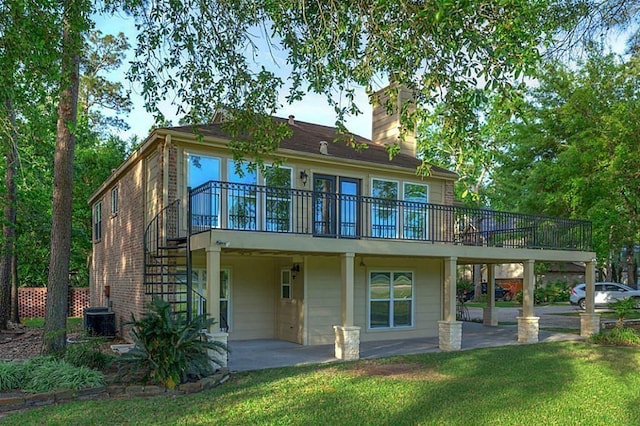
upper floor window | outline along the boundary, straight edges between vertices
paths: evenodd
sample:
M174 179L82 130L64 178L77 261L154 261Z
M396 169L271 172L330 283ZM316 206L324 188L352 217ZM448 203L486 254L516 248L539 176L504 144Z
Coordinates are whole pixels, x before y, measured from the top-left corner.
M116 215L118 213L119 209L119 191L118 186L116 186L112 189L111 194L111 213L112 215Z
M398 206L399 185L397 181L393 181L378 179L372 179L372 185L371 194L374 199L371 202L371 236L379 238L397 238Z
M101 241L102 237L102 202L100 201L94 205L93 214L94 241Z
M250 169L248 163L242 162L238 163L233 160L228 160L228 182L229 182L227 198L228 220L228 228L233 229L256 230L257 214L256 208L257 196L256 186L257 182L257 176L255 170Z
M404 201L403 206L403 237L409 239L426 239L428 236L428 210L424 204L428 203L428 185L411 183L405 183L403 197Z
M192 226L197 227L211 228L219 226L220 204L221 206L219 188L212 188L199 193L192 197L191 216ZM187 186L193 189L209 181L219 181L221 176L220 169L220 158L189 154L187 156L188 165L187 170Z
M275 232L288 232L291 228L292 194L291 190L292 180L292 170L288 168L282 168L273 166L269 166L264 169L265 201L264 215L265 217L265 230Z

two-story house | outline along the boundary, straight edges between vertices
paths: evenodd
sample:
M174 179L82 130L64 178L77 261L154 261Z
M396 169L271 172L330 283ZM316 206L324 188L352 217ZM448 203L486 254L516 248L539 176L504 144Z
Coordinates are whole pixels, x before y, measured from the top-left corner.
M337 358L357 359L360 341L439 336L440 347L449 350L461 348L462 326L456 319L456 269L458 264L524 264L524 292L523 313L519 320L519 341L538 341L538 324L533 305L533 266L536 261L586 262L588 282L593 282L594 254L591 250L591 224L586 222L467 208L454 205L453 186L458 175L433 165L426 177L418 176L415 139L409 137L401 143L401 152L391 160L384 146L398 140L399 119L397 110L389 116L383 102L373 110L372 141L355 135L355 142L368 148L357 151L342 142L334 143L336 128L279 118L289 126L293 135L282 142L275 155L284 163L253 172L245 164L235 163L228 147L229 140L218 121L198 128L198 137L189 126L156 129L89 199L93 209L93 251L90 273L92 306L110 306L120 329L133 313L139 317L153 296L169 301L178 314L206 313L219 320L212 338L235 340L250 339L280 339L304 345L335 343ZM583 332L588 334L598 327L592 305L583 319ZM492 296L485 312L487 324L496 324Z

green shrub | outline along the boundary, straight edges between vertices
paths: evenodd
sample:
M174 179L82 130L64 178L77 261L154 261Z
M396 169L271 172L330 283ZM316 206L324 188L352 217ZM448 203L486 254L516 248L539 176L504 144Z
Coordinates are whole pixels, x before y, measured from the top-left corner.
M608 307L614 310L618 317L616 327L621 329L624 325L625 317L634 312L637 302L635 298L626 298L609 303Z
M100 345L106 340L93 338L85 342L71 344L67 345L66 353L64 353L63 360L77 367L86 367L99 370L103 370L115 359L115 355L109 355L102 352Z
M40 393L63 389L70 389L74 390L92 387L96 387L104 384L104 375L99 371L84 367L77 367L67 362L48 356L46 357L38 357L25 361L23 368L25 372L24 381L21 387L23 391L30 393Z
M640 345L640 336L637 331L631 328L620 327L616 327L609 330L603 330L591 336L588 341L597 344L621 346L636 346Z
M0 362L0 391L6 391L14 389L18 389L22 387L24 382L25 374L24 368L22 364L17 362Z
M191 379L196 379L210 375L214 372L210 362L219 363L216 359L208 354L210 350L222 354L227 351L227 346L219 342L209 342L205 334L205 330L217 322L213 319L207 319L205 315L197 316L190 321L174 316L167 302L156 300L150 305L148 313L139 320L132 316L132 334L135 345L133 349L123 356L123 361L129 361L132 367L143 371L145 380L151 380L161 384L168 388L172 388Z

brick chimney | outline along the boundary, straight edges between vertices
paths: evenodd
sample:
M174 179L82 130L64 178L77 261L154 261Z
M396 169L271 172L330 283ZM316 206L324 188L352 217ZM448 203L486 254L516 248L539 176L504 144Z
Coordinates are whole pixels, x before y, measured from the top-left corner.
M416 155L416 139L414 130L407 131L404 141L400 141L400 133L401 127L400 118L403 102L407 102L407 106L410 112L415 111L415 102L411 90L405 87L401 87L397 89L397 98L393 100L392 109L388 114L387 107L387 101L390 97L386 92L390 86L387 86L372 95L371 99L372 105L372 142L379 145L392 145L397 142L400 147L400 152L415 157ZM397 85L392 82L392 86Z

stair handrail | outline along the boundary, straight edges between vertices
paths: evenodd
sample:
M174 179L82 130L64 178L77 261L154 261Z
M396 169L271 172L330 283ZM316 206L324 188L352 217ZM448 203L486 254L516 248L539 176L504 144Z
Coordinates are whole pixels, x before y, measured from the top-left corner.
M158 247L162 245L166 245L167 237L170 229L167 225L166 220L166 213L170 211L170 209L174 209L175 221L173 229L176 234L174 238L180 238L182 233L181 231L180 214L180 199L176 199L158 212L145 228L143 245L144 253L149 253L153 251L157 251ZM150 235L153 231L156 235Z

